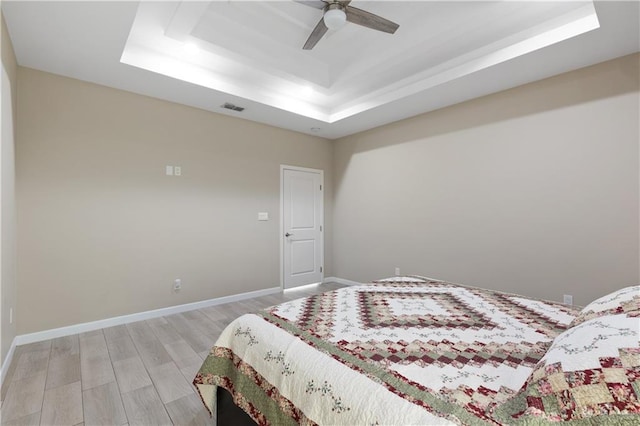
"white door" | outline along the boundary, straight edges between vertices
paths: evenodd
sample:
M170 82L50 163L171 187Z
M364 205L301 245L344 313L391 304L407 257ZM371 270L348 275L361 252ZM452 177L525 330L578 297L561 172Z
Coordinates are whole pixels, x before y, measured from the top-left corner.
M285 289L321 282L323 275L323 240L322 236L323 220L323 195L322 191L323 177L322 171L282 166L282 219L283 241L283 284Z

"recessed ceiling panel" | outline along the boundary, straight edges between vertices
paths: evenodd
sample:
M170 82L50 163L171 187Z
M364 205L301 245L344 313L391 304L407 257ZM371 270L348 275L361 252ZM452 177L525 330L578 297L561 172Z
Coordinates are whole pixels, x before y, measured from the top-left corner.
M322 15L323 11L293 2L196 2L179 2L141 3L122 59L126 63L326 122L331 123L467 75L599 27L592 2L408 2L356 1L351 4L399 23L400 27L394 36L349 23L339 30L331 31L311 50L302 50L301 45ZM185 45L198 46L199 54L185 54Z
M304 41L297 40L311 24L306 23L304 18L314 14L314 10L293 2L212 2L189 35L206 49L221 52L228 57L265 72L325 87L329 86L329 68L327 64L302 50L301 46ZM315 16L311 16L311 21L317 20Z
M2 8L19 65L79 79L328 138L336 138L449 105L634 52L640 51L640 5L636 2L546 1L378 1L352 0L351 5L392 20L401 26L393 36L349 23L337 31L328 31L311 51L301 48L323 12L293 1L70 1L2 1ZM241 113L219 107L227 101L247 108Z

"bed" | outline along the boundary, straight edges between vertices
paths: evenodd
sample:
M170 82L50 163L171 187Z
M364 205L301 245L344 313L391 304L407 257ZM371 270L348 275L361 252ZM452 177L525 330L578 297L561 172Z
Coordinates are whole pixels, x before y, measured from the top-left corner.
M339 425L431 425L458 424L471 425L526 424L567 421L573 424L640 424L640 350L638 346L640 287L629 287L597 300L581 310L563 304L419 277L395 277L365 285L349 287L280 304L260 312L239 317L224 330L193 381L206 407L215 413L217 400L232 399L235 406L223 410L241 409L247 419L261 425L314 424ZM226 415L219 406L218 424L232 423Z

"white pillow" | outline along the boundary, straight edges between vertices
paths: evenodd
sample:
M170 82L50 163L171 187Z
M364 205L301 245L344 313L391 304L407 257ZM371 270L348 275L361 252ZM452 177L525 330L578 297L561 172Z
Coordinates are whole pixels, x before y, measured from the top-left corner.
M640 350L638 340L638 319L622 314L600 316L568 329L556 337L549 350L536 366L525 384L515 396L493 409L493 416L500 424L519 425L544 424L551 422L572 421L576 424L587 425L613 424L620 425L640 424L640 402L638 396L640 385Z
M594 318L606 315L625 314L629 316L636 317L640 316L640 286L631 286L616 291L595 300L587 305L573 321L571 326L574 326Z

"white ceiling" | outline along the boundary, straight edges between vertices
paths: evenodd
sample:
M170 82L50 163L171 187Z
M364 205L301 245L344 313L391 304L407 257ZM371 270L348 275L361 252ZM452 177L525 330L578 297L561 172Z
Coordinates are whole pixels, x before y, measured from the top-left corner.
M20 65L306 133L334 139L442 107L627 54L640 51L640 3L635 1L615 2L469 1L387 1L353 0L352 5L394 21L401 26L394 36L352 24L328 33L311 52L300 49L323 12L292 1L66 1L2 1L2 8ZM247 108L243 113L220 108L225 101ZM197 53L185 47L197 45Z

